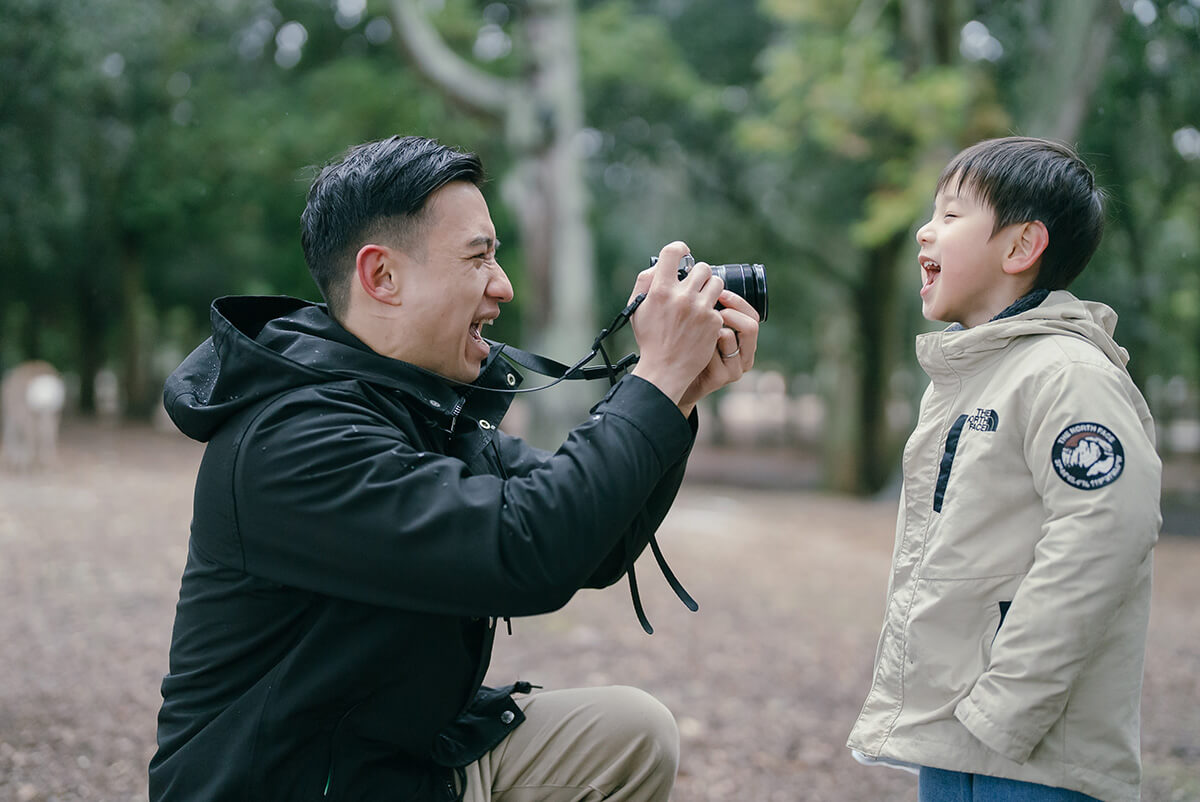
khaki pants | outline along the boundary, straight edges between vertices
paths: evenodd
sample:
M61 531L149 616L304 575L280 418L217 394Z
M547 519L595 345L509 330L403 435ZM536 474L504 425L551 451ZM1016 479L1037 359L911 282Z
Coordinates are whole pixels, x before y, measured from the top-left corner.
M679 734L671 712L651 695L631 687L616 686L542 692L517 700L528 718L503 741L476 762L466 766L467 786L464 802L653 802L668 799L675 779L679 753Z

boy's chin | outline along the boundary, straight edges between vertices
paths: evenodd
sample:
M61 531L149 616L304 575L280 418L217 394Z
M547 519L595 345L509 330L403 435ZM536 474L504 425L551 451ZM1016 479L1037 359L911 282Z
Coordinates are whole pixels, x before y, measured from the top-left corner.
M947 315L941 315L936 313L923 311L923 317L928 321L932 323L937 323L945 325L950 325L960 323L960 321L952 319ZM965 323L962 327L966 328Z

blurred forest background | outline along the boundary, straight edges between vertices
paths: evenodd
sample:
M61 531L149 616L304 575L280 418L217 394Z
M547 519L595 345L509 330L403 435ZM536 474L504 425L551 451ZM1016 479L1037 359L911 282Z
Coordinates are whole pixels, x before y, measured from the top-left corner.
M950 155L980 138L1016 133L1057 138L1076 145L1109 193L1110 226L1097 257L1072 290L1117 308L1131 369L1159 419L1163 453L1195 464L1200 435L1200 0L458 0L0 0L0 370L28 358L46 358L72 377L75 410L148 418L158 407L163 377L208 334L208 304L217 295L248 293L316 296L299 247L298 220L314 169L360 141L416 132L480 153L492 179L485 189L517 294L492 336L572 362L625 301L635 274L668 239L685 239L701 260L766 264L772 313L762 332L757 375L726 393L716 435L817 454L826 486L867 495L889 484L924 381L911 356L913 335L935 327L920 318L914 230L930 213L934 181Z

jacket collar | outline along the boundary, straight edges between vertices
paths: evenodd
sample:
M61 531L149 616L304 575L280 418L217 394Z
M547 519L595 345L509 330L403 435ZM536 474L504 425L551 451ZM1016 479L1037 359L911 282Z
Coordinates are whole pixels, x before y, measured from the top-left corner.
M476 382L466 386L416 366L376 353L336 322L324 305L286 297L226 297L215 300L211 306L212 336L192 353L167 381L163 402L176 425L191 438L205 441L227 418L250 405L295 388L349 379L363 382L389 395L401 395L421 405L431 417L468 415L475 419L498 423L511 402L511 393L495 391L517 389L523 377L498 356L500 345L494 346Z

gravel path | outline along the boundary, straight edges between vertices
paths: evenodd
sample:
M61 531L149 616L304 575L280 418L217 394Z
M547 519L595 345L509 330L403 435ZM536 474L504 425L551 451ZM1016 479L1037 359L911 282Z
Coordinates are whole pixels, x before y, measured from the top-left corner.
M909 774L855 765L842 744L866 690L886 581L896 502L847 500L807 491L747 490L688 481L659 538L674 570L702 607L692 615L676 600L649 557L638 564L643 601L657 634L646 637L634 618L626 586L581 593L558 614L513 621L514 637L499 636L490 678L496 683L523 677L549 688L610 683L632 684L650 690L676 713L684 744L676 796L679 802L915 800L915 784ZM74 424L64 432L59 469L30 476L0 475L0 800L25 802L145 800L145 765L154 751L154 725L190 515L192 483L202 448L178 436L142 428L107 428ZM1200 537L1165 534L1157 550L1156 582L1143 711L1146 802L1200 798Z

